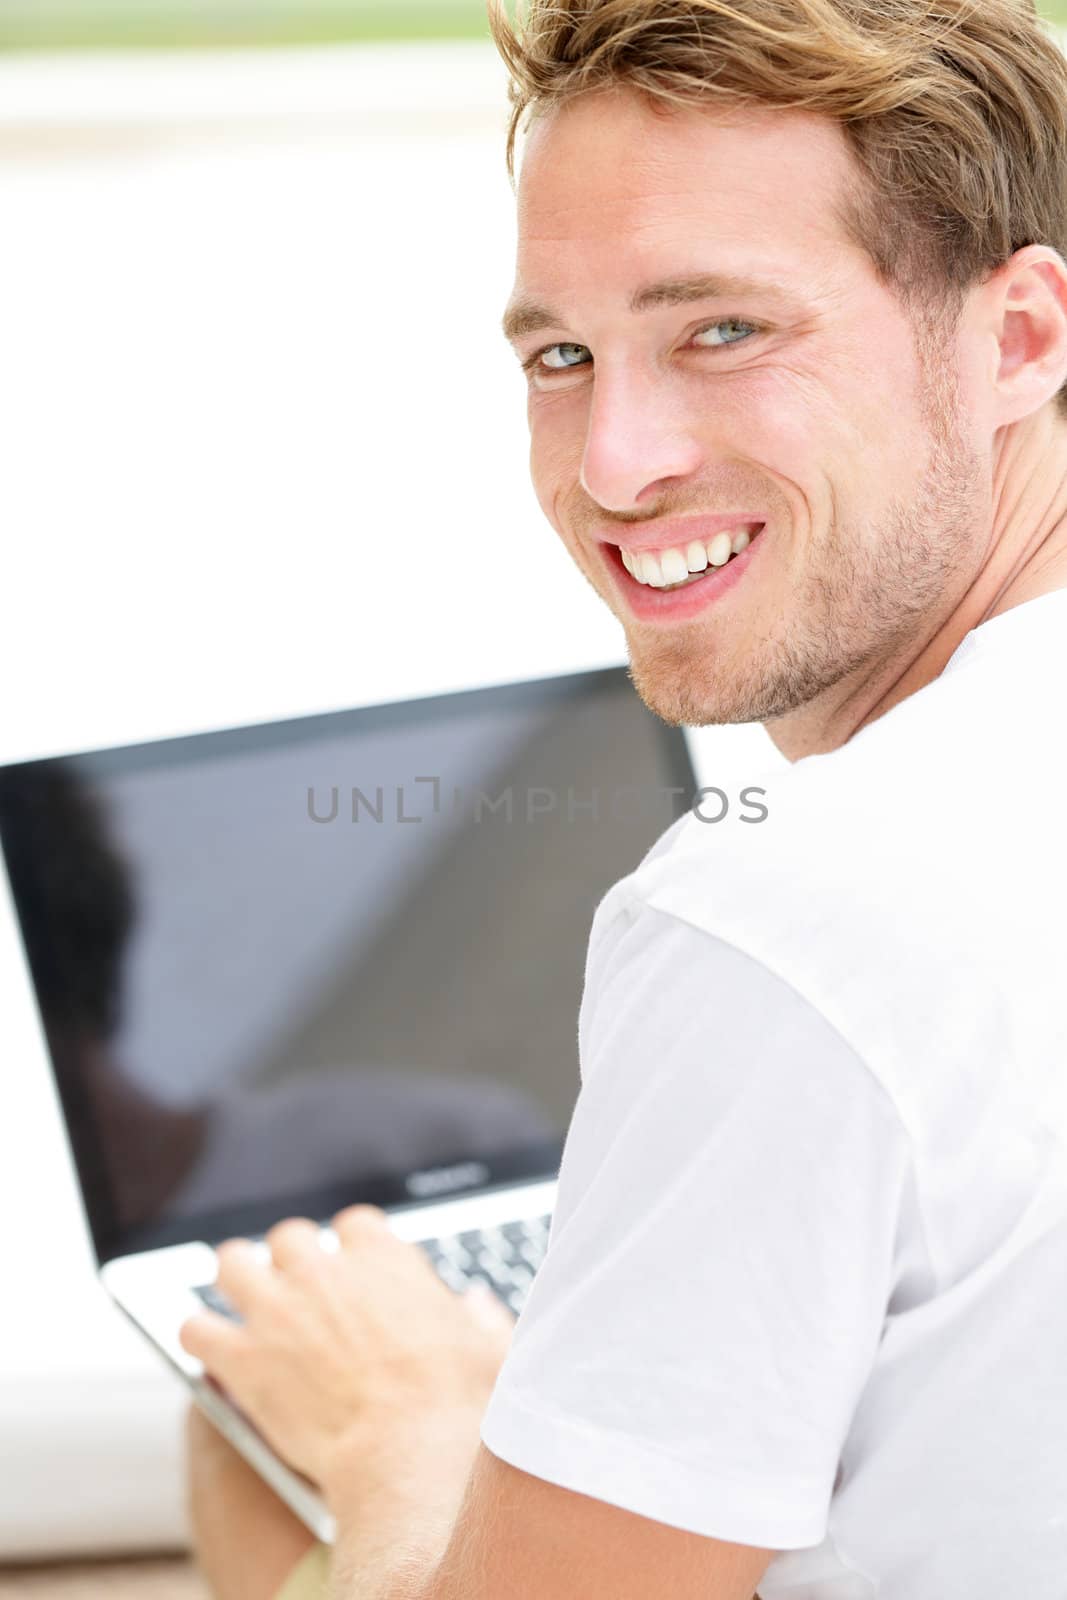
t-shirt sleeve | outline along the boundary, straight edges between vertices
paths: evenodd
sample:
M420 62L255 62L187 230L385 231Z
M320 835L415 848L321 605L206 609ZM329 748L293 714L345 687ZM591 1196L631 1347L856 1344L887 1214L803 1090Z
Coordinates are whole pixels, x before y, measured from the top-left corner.
M888 1095L860 1058L817 1010L760 962L702 930L636 901L591 935L579 1024L581 1088L564 1147L547 1254L526 1302L482 1423L481 1440L496 1456L542 1479L691 1532L778 1550L816 1545L824 1538L842 1445L878 1347L893 1286L902 1203L911 1163L911 1144Z

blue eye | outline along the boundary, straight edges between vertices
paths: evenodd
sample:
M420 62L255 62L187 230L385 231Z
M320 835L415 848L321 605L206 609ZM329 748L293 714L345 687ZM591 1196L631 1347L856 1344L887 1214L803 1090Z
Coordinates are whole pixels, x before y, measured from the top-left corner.
M588 347L572 342L559 342L537 350L521 364L524 371L536 371L541 373L566 371L588 364L588 360L566 360L566 352L576 352L581 356L589 357ZM700 340L702 336L723 328L746 329L739 338L727 338L712 344L701 345L705 349L718 349L741 342L760 331L756 325L738 318L726 318L707 325L692 336L694 341ZM562 359L556 362L544 361L555 352L559 352Z
M577 343L562 343L546 347L533 359L538 360L543 356L547 356L553 351L565 352L570 351L583 351L587 348ZM579 362L569 363L564 362L561 366L553 366L548 363L548 370L566 370L569 366L583 364Z
M755 331L753 324L734 318L728 318L709 325L695 334L693 339L699 339L702 334L708 333L724 327L738 327ZM741 342L737 339L728 339L722 343L729 344ZM721 345L713 345L709 348L719 348ZM742 337L748 337L747 333Z

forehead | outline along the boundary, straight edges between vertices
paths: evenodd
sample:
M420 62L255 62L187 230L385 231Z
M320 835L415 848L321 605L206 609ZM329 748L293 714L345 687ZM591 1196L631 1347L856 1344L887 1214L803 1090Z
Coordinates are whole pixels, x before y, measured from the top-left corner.
M835 213L855 168L839 126L828 118L792 109L677 107L652 109L642 97L625 86L585 93L536 119L528 133L517 187L517 289L548 293L594 276L600 288L656 273L659 268L709 270L789 269L801 292L806 282L823 282L844 254L856 254Z

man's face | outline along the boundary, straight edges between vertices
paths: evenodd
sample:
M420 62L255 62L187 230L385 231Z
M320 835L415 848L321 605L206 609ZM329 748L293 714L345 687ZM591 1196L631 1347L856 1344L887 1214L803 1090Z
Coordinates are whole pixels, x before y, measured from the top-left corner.
M649 707L669 722L692 724L773 720L827 690L892 662L947 615L977 567L990 531L990 468L964 429L953 340L917 349L914 325L833 216L851 161L840 130L829 120L796 111L683 109L656 115L635 93L616 89L581 96L533 125L518 181L518 273L512 300L548 309L548 319L514 339L528 372L532 479L542 508L586 578L625 628L634 684ZM620 553L692 549L713 539L716 520L729 531L764 524L724 567L721 538L702 577L691 582L667 561L663 575L686 585L668 590L636 581ZM713 274L773 280L782 292L738 288L687 299L662 294L642 310L630 308L636 290Z

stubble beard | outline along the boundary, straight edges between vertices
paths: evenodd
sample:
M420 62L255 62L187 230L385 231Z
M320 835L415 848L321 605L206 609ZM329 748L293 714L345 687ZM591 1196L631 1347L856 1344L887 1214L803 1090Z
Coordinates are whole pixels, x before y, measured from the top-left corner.
M694 727L726 723L770 722L806 705L847 678L879 673L932 632L964 585L982 520L982 464L959 428L959 394L951 352L941 346L945 335L935 332L922 343L922 409L928 443L927 465L909 501L892 500L877 530L833 519L823 543L805 554L806 568L791 605L758 632L731 640L728 651L718 648L716 608L667 634L625 623L632 681L643 702L666 723ZM744 614L744 584L765 581L755 570L724 603ZM778 552L769 548L760 553L760 562L773 562Z

